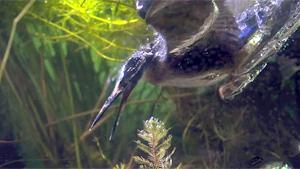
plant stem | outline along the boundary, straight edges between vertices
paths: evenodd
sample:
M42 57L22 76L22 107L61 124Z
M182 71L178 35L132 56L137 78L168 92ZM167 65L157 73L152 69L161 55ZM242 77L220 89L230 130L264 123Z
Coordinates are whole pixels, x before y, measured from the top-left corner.
M22 10L18 15L18 16L14 18L12 25L11 31L9 39L4 55L3 59L0 66L0 82L1 84L3 73L5 68L10 55L9 55L12 45L14 37L16 31L17 25L19 22L27 12L33 4L36 1L34 0L30 0L25 6Z

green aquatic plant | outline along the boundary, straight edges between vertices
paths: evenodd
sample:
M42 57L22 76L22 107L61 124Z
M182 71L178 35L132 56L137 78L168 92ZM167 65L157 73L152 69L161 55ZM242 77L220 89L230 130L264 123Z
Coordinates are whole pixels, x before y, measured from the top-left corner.
M140 44L146 39L149 34L144 23L139 20L134 7L134 0L122 0L118 1L112 0L58 0L56 1L35 1L18 22L17 27L13 24L15 19L30 1L1 1L0 13L3 17L0 21L0 59L2 74L2 79L0 87L1 98L5 98L5 107L8 111L0 111L0 117L4 116L6 120L2 122L6 126L0 134L0 140L4 142L8 141L16 143L16 151L21 157L20 162L27 167L42 168L54 167L59 168L82 168L98 166L111 168L115 162L128 157L134 146L125 147L120 144L110 144L104 136L109 132L106 126L110 126L110 118L115 111L110 112L102 122L101 128L89 133L87 127L109 89L108 76L113 72L113 68L121 63L110 61L123 60ZM154 92L154 87L150 85L140 85L133 94L127 110L121 118L131 122L125 129L119 128L117 137L119 141L124 144L132 142L134 132L144 117L148 116L147 113L134 117L130 116L136 112L150 112L158 92ZM99 146L93 142L92 132L99 136ZM9 33L14 31L14 35L9 42ZM8 133L12 138L6 139L3 133ZM6 168L8 163L0 164L0 168ZM111 152L112 147L116 148L118 152ZM7 47L11 44L11 50Z
M168 169L172 168L172 156L175 152L175 148L170 151L168 150L171 148L171 144L172 136L168 134L168 129L166 129L166 127L164 123L155 118L151 117L150 119L144 122L144 129L139 131L138 132L138 136L141 140L136 141L138 148L148 156L149 157L145 158L141 156L135 156L133 157L136 162L140 165L140 168L161 169Z
M126 165L122 163L120 164L118 164L113 167L113 169L126 169Z

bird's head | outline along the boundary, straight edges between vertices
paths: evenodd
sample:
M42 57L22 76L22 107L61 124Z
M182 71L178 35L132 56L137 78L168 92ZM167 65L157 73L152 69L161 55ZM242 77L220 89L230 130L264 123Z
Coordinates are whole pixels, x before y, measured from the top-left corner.
M105 112L120 95L122 95L121 102L118 111L118 115L119 117L120 112L124 109L124 104L126 101L128 97L142 76L144 71L147 67L153 58L153 56L151 44L147 44L149 45L142 46L139 50L132 54L132 55L122 66L117 76L117 80L114 88L112 92L101 108L99 112L93 122L90 128L91 129L94 127L97 122L101 119ZM117 121L116 119L115 125L117 125ZM115 126L113 129L114 130Z

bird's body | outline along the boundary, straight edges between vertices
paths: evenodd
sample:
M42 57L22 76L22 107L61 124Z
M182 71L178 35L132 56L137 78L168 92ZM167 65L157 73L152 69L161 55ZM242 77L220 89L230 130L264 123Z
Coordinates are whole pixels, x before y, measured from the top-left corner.
M236 21L240 13L235 8L232 12L227 5L236 2L228 2L233 0L221 1L217 2L211 1L197 1L193 0L181 1L172 0L174 1L164 1L162 5L160 1L153 1L152 7L147 9L148 11L145 17L146 22L154 27L160 34L153 42L160 41L161 46L159 51L164 50L163 55L154 56L153 61L145 73L145 79L157 85L164 86L191 87L207 86L220 81L226 78L234 65L235 60L234 56L240 49L244 42L240 39L241 32ZM184 16L179 8L186 9Z
M137 9L139 14L147 23L153 27L156 33L153 41L140 47L123 65L119 73L117 82L114 90L101 109L93 123L91 129L102 116L105 111L119 95L123 93L123 96L118 115L122 110L125 102L134 87L142 76L148 81L156 85L164 86L191 87L208 86L226 80L233 80L233 83L219 90L221 97L225 98L246 85L251 79L244 75L263 62L267 56L262 55L260 52L265 50L265 46L269 47L268 41L277 36L277 32L282 30L291 14L289 9L294 5L299 3L295 0L261 0L261 2L253 0L156 0L137 0ZM119 117L117 117L113 131L117 123ZM286 36L290 35L293 32L288 32Z
M160 41L158 44L161 45L158 49L158 53L154 49L154 57L152 61L149 65L145 72L145 79L150 82L156 85L163 86L191 87L205 86L210 85L226 77L226 68L229 72L230 65L231 67L233 63L232 58L233 55L225 50L225 47L218 46L215 42L214 46L206 47L200 45L195 47L181 56L173 56L167 52L165 41L161 34L153 42ZM165 49L166 51L160 52Z
M206 0L202 1L194 0L173 0L167 1L153 0L149 6L149 0L144 9L140 5L145 21L157 31L160 37L156 38L153 43L160 41L161 46L158 51L163 51L164 55L155 55L150 65L145 71L145 79L153 84L163 86L190 87L208 86L230 79L234 75L244 73L251 70L245 68L245 64L253 61L252 68L261 63L258 57L254 56L281 27L288 18L290 10L282 11L283 7L289 9L292 1L276 0L258 2L254 0ZM275 22L273 17L277 17Z

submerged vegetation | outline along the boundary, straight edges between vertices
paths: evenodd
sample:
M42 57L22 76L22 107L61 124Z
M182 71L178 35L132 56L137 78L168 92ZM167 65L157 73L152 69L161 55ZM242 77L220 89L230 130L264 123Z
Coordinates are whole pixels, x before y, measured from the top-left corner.
M299 47L300 41L299 30L279 54L293 60L289 61L284 59L279 62L272 61L266 69L248 89L229 104L221 101L214 90L161 88L142 82L135 89L122 115L115 139L110 143L108 139L117 106L113 106L92 132L88 131L89 124L112 89L113 78L121 61L127 58L131 52L150 39L153 33L137 15L135 8L135 0L43 0L13 1L5 0L0 2L0 58L1 62L0 73L0 118L0 168L14 167L39 168L93 168L105 167L128 168L136 167L142 163L134 164L134 159L151 164L152 160L148 159L150 142L144 134L154 132L158 133L156 145L161 148L161 156L167 169L171 164L169 160L172 154L173 167L182 163L183 168L224 168L240 166L257 167L269 161L292 161L297 154L296 148L300 142L299 128L300 96ZM148 145L139 142L135 143L137 130L143 127L143 121L153 116L160 120L150 119L144 123L144 130L137 133ZM289 71L282 62L288 62L293 71ZM139 157L139 149L147 152ZM176 152L171 147L171 138L168 133L172 135L172 147L176 147ZM164 124L172 129L165 129ZM162 126L158 130L155 126ZM288 72L288 77L283 72Z
M144 125L144 129L139 131L138 135L142 140L146 142L146 144L144 143L140 140L136 141L138 148L139 149L143 151L148 157L148 159L141 156L135 156L133 157L136 162L140 165L140 168L158 169L162 168L164 169L168 169L172 168L172 155L174 154L175 150L174 148L169 154L168 152L171 145L172 136L170 135L166 135L168 134L168 130L166 128L164 123L159 121L159 120L152 117L149 120L145 121Z
M9 32L13 31L14 36L12 42L12 46L3 73L1 84L1 115L2 119L1 128L1 140L5 140L16 146L16 150L20 159L4 159L7 161L1 161L1 168L20 163L30 167L75 167L110 166L131 154L135 146L122 146L126 144L133 144L136 129L143 124L141 119L146 119L152 108L160 89L155 88L147 84L141 85L137 88L122 119L115 143L109 143L107 138L111 125L109 117L114 114L114 108L101 123L101 127L92 133L87 130L91 120L94 116L110 89L110 79L116 71L112 68L118 66L121 60L125 59L137 46L145 41L148 35L145 24L141 22L136 14L134 0L122 1L58 0L60 1L35 1L32 6L24 11L24 16L18 23L15 30L12 30L12 24L15 18L30 1L1 1L0 13L2 17L0 26L1 35L0 43L1 59L7 47L9 36ZM93 137L98 137L98 143L93 141ZM165 106L159 112L164 112ZM161 117L168 117L164 113Z

